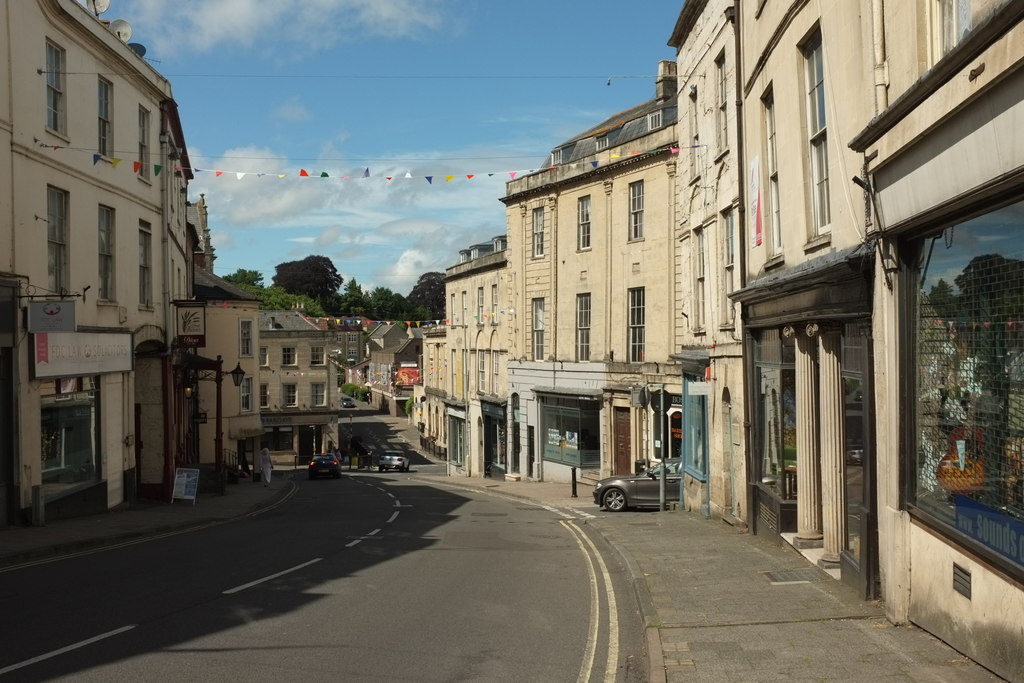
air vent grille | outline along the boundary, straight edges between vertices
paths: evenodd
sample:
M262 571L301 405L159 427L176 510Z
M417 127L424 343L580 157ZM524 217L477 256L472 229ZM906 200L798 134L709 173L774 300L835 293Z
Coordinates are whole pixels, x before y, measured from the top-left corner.
M954 563L953 566L953 589L967 598L971 600L971 575L970 571Z

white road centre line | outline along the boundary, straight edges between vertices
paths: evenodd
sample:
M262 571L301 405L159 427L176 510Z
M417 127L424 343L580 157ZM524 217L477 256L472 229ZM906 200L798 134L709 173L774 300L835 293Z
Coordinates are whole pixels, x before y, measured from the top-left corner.
M589 683L595 657L600 623L599 595L597 577L593 559L587 551L579 537L581 532L577 528L564 520L559 522L571 533L586 561L591 590L590 626L588 630L587 641L581 666L576 683Z
M11 672L63 654L68 652L94 643L99 641L125 632L134 629L138 625L128 625L73 644L38 656L0 669L0 675L4 675Z
M279 577L291 573L320 561L323 558L314 558L314 559L291 568L224 591L223 594L233 594Z
M379 533L380 533L381 529L380 528L376 529L375 529L370 532L368 532L367 536L373 536Z
M398 517L400 513L396 510L392 515L386 522L387 524L391 523Z
M618 635L619 627L617 617L617 602L614 593L611 577L603 558L592 540L582 531L578 530L579 534L591 549L593 555L600 567L606 589L605 593L608 604L609 622L609 631L605 677L606 682L614 683L619 652Z
M346 544L345 548L346 547L351 547L356 545L361 542L362 539L356 539Z

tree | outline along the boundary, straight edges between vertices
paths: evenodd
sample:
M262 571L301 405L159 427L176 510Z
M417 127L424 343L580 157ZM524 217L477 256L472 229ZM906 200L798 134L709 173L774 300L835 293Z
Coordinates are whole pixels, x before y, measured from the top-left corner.
M247 289L247 291L252 291L253 287L261 289L265 287L262 273L256 270L243 269L239 269L234 273L223 276L223 279L236 285Z
M305 295L297 295L289 292L276 285L263 290L261 305L261 309L268 310L290 310L298 306L305 310L307 316L320 317L327 314L319 302Z
M358 316L364 316L368 317L370 312L370 304L365 293L354 278L346 283L344 291L340 296L338 313L343 315Z
M407 318L408 307L404 296L398 294L387 288L377 287L369 295L373 315L376 319L389 320L403 320Z
M422 274L407 298L408 304L415 309L422 309L426 311L426 316L418 314L416 319L439 319L444 318L445 308L445 289L444 274L439 272L430 272Z
M338 292L344 281L329 258L319 255L311 255L302 260L282 263L276 266L276 273L273 279L273 284L292 294L306 296L318 302L324 309L335 311L339 303Z

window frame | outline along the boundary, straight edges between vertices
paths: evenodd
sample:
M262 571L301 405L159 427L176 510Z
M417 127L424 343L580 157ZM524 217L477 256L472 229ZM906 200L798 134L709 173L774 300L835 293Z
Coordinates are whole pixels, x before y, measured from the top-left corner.
M647 127L649 132L659 129L663 126L663 113L660 109L656 111L648 113L646 119Z
M149 222L140 219L139 224L139 277L138 286L139 306L145 308L152 308L153 304L152 283L152 228Z
M544 217L545 209L542 207L535 207L532 212L532 236L533 238L532 247L533 258L539 258L544 256Z
M781 218L778 157L777 150L777 127L775 113L774 91L770 88L762 98L762 109L764 121L765 139L765 153L768 187L766 194L766 210L769 236L770 257L774 257L783 253L783 243L781 227Z
M98 241L97 250L98 262L97 273L98 279L97 296L100 301L116 301L115 285L116 281L115 259L116 249L115 241L116 235L116 209L100 204L98 208L97 223L97 237Z
M282 383L282 394L281 399L283 407L298 407L298 386L294 383Z
M592 310L592 296L590 292L576 294L576 323L575 346L577 362L589 362L591 358L590 350L591 340Z
M704 225L694 228L693 235L694 260L693 264L694 284L694 310L691 318L695 330L704 330L706 323L706 298L707 284L706 280L707 274L706 269L707 247L707 231Z
M326 383L322 382L312 382L310 385L310 405L314 407L323 407L327 405L327 398Z
M531 323L531 348L533 360L540 361L544 360L545 344L545 322L544 318L545 310L545 298L532 298Z
M252 376L242 377L242 381L239 386L239 411L245 413L253 411L252 398L253 380Z
M646 293L644 287L627 288L627 347L628 359L630 363L644 363L645 352Z
M644 197L645 189L644 185L645 181L641 179L628 184L629 209L629 241L635 241L644 239Z
M326 365L326 350L325 346L319 345L312 345L310 348L310 366L322 366Z
M830 202L828 140L825 83L825 58L822 38L820 32L803 45L805 89L806 101L808 163L809 167L811 223L814 238L827 233L831 224Z
M298 355L295 346L281 346L281 366L296 366L298 363Z
M266 383L259 383L259 402L260 408L267 408L270 406L269 391L269 385Z
M150 123L150 112L140 105L138 111L138 133L139 137L138 146L138 153L140 165L140 169L138 174L140 178L148 180L150 176L149 147Z
M239 357L252 357L253 354L252 349L253 337L254 321L250 319L239 319Z
M735 291L736 277L735 266L737 245L736 238L735 211L731 206L721 213L722 279L722 307L723 313L722 326L732 328L735 324L735 306L729 296Z
M719 155L728 150L728 81L726 67L726 56L724 50L714 62L716 74L716 105L715 109L716 119L716 134Z
M102 77L98 77L97 82L97 152L103 156L108 158L113 156L113 83Z
M577 200L577 251L591 250L591 233L592 223L591 218L592 200L590 194L579 197Z
M47 40L45 56L46 66L46 128L61 135L65 135L67 131L66 116L66 51L54 42Z

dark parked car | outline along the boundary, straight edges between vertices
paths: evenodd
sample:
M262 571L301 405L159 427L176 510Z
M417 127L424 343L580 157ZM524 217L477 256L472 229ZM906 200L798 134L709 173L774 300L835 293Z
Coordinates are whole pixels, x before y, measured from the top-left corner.
M309 463L308 470L309 479L314 479L321 476L326 476L336 478L341 478L341 465L339 461L334 455L322 454L313 456Z
M660 503L660 489L661 467L666 467L666 501L678 500L681 475L680 470L681 458L669 458L643 473L635 475L619 475L600 480L594 488L594 503L610 511L621 511L631 507L658 507Z
M408 457L398 450L383 450L376 456L378 471L382 472L386 470L393 469L408 472L410 466Z
M347 396L341 398L341 408L355 408L356 404L352 398Z

